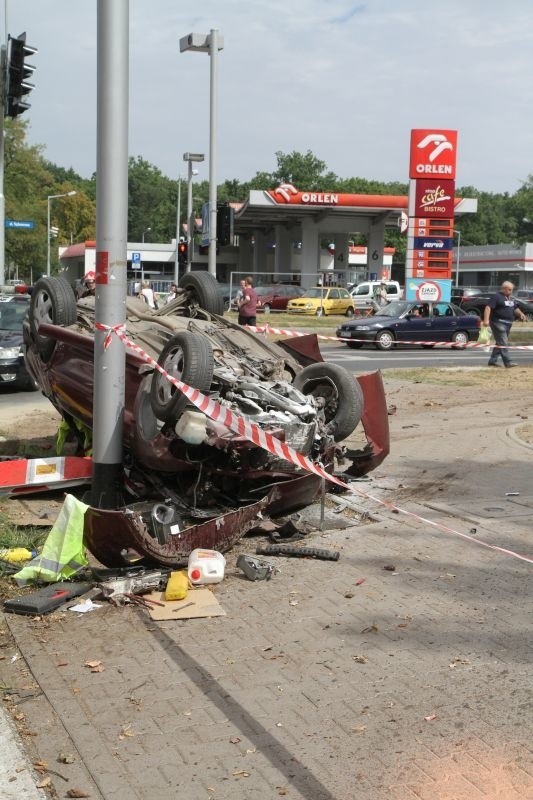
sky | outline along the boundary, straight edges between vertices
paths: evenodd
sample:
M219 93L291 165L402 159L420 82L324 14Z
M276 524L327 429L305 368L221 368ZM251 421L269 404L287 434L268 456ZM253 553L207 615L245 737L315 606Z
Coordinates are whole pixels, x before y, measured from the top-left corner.
M199 165L199 179L208 180L210 59L205 53L179 51L179 39L192 32L205 33L217 29L225 44L218 57L217 126L217 180L249 180L258 172L276 170L276 152L311 152L340 178L359 177L371 180L407 182L410 132L414 127L458 130L457 184L491 192L515 193L533 172L533 2L529 0L354 0L129 0L129 155L143 158L172 180L186 175L185 151L207 154L205 163ZM7 33L16 36L25 30L27 43L40 51L28 61L36 66L30 109L22 116L29 121L29 143L42 145L45 158L89 178L96 169L96 116L97 0L4 0Z

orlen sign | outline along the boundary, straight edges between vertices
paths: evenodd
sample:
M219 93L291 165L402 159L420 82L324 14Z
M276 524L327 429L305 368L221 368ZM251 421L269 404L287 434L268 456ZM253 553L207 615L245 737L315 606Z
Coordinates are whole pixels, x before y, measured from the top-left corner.
M410 165L409 178L436 177L455 181L456 165L457 131L424 129L416 129L411 131Z

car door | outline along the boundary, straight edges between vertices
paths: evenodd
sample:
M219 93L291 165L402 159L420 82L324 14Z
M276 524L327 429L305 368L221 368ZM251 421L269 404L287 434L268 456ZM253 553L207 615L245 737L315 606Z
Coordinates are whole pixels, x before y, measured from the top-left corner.
M433 311L431 319L431 328L432 336L434 341L443 342L451 341L453 333L458 327L459 319L454 313L450 303L445 302L443 303L433 303Z
M430 341L431 334L432 320L428 313L428 309L426 304L421 305L419 303L418 306L422 311L419 317L412 314L403 317L397 335L400 340L415 342L419 342Z
M329 290L328 297L329 302L328 305L328 314L340 314L340 294L338 288L333 288Z

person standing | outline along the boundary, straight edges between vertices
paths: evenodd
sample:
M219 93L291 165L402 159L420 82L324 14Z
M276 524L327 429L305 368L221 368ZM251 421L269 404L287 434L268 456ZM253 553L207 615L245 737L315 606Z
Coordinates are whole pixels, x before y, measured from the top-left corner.
M170 303L171 302L175 299L176 299L178 292L178 288L176 283L172 283L170 287L170 289L169 293L166 298L166 304Z
M251 276L247 276L244 281L243 295L237 302L239 312L238 317L238 324L256 326L257 295L253 287L253 281Z
M142 283L141 290L139 295L140 299L144 300L152 310L156 310L158 306L156 302L155 295L148 280L144 280Z
M86 298L86 297L95 296L95 286L96 288L95 279L95 272L89 272L85 275L84 282L84 288L80 294L79 299Z
M525 316L519 308L517 300L511 296L515 285L508 281L504 281L499 290L489 301L484 311L483 326L490 327L496 344L489 357L488 366L495 367L499 366L497 358L501 355L504 366L508 368L518 366L511 360L508 349L509 335L515 317L525 322Z
M386 282L381 282L380 286L376 294L376 300L380 308L388 304L388 298L386 288Z

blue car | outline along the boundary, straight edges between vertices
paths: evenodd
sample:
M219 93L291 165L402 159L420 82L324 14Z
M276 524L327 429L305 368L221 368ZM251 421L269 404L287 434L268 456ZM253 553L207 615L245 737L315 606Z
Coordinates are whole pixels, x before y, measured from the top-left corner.
M357 349L368 343L383 351L390 350L401 342L419 343L423 346L431 347L432 343L445 342L453 342L455 347L460 347L472 340L477 340L481 323L479 316L465 313L460 307L448 302L427 303L398 301L390 303L373 316L353 319L340 325L336 332L337 337L344 340L348 347Z

